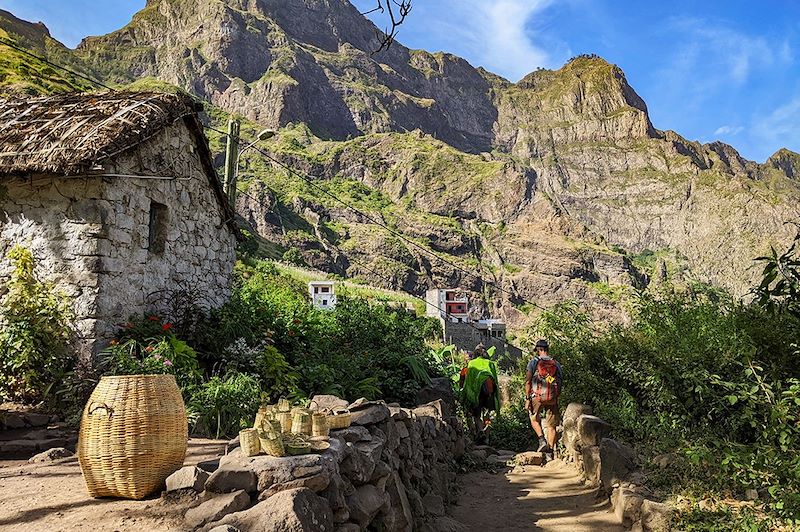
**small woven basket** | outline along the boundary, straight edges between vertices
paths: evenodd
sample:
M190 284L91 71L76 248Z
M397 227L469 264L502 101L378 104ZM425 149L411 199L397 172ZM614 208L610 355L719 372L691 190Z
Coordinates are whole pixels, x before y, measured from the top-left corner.
M255 428L259 428L262 424L265 419L272 417L273 413L274 405L262 405L257 412L253 426Z
M285 411L287 412L279 412L276 414L276 418L279 423L281 428L281 432L288 433L292 431L292 427L293 421L291 412Z
M327 414L321 413L313 413L312 416L312 427L311 436L317 437L320 436L329 436L330 427L328 422L328 418Z
M240 445L243 455L248 457L258 455L261 450L261 446L257 430L254 428L250 428L239 431Z
M265 431L259 431L258 433L261 449L267 454L276 457L282 457L286 455L286 450L280 434L272 430L267 430Z
M291 432L295 434L311 435L312 431L312 415L307 411L300 409L296 409L293 414Z
M329 430L337 430L347 428L351 425L351 414L348 410L344 410L334 414L328 417Z
M77 453L89 494L93 497L119 497L133 499L141 499L159 489L168 476L183 465L188 442L188 426L184 403L173 375L127 375L102 377L85 407L82 415Z
M289 399L282 398L278 400L277 407L278 412L288 412L291 410L291 406L288 400Z
M294 456L298 455L309 454L311 451L311 443L298 441L298 442L287 443L286 447L287 453Z

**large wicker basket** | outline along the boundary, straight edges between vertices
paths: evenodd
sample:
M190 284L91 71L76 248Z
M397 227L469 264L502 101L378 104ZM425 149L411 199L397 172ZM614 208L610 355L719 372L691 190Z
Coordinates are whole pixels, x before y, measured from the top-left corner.
M102 377L84 409L80 429L77 453L89 493L93 498L106 496L141 499L159 489L167 477L182 466L187 448L188 428L185 406L173 375L130 375Z

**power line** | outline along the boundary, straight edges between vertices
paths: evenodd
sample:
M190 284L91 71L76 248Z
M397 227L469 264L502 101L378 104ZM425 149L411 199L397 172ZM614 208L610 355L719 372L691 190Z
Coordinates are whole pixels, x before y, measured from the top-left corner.
M459 271L478 280L482 283L493 287L499 291L543 310L548 310L540 305L504 288L493 281L488 281L481 276L466 269L453 262L442 257L381 222L363 211L353 206L322 187L316 184L311 176L301 174L257 146L252 147L265 157L294 175L302 179L311 186L354 212L371 223L382 228L403 241L441 262L449 265ZM30 52L0 37L0 43L17 50L40 61L111 91L116 90L111 87L68 68L57 64ZM210 126L205 126L209 129L223 135L228 133ZM213 103L196 95L192 95L200 100L213 105Z
M412 297L425 303L427 309L427 304L435 308L445 315L446 318L453 318L458 319L451 313L437 304L431 303L427 299L400 288L395 288L395 290L402 292ZM361 261L348 256L348 260L355 263L369 272L379 277L383 275L367 266ZM481 334L482 330L469 321L464 322L460 322L470 327ZM504 343L519 350L524 351L521 347L517 346L504 339ZM338 246L331 244L337 251L342 252L342 251ZM390 258L380 255L381 257L389 259ZM410 269L408 266L404 265L405 267Z
M79 73L73 70L50 61L10 42L3 38L0 38L0 43L14 49L38 60L52 67L62 70L96 85L107 89L113 92L115 89L85 75ZM52 78L46 78L52 81L57 81Z
M506 294L516 299L519 299L542 310L547 310L546 308L517 294L507 290L492 281L488 281L481 276L466 269L449 260L442 257L407 237L402 233L393 229L375 218L347 202L315 183L313 177L296 171L257 146L252 147L265 157L286 170L287 171L303 180L312 187L346 207L371 223L383 228L390 233L408 244L463 273L472 277L487 285L493 286L497 290Z
M363 261L359 260L352 256L347 254L339 247L335 244L330 242L327 244L341 254L346 256L347 260L359 266L368 272L380 278L385 276L368 266ZM413 293L400 287L393 287L393 290L401 292L424 303L433 307L443 313L445 317L459 319L448 311L437 304L431 303L427 299ZM481 329L477 327L471 321L461 322L467 325L479 333L482 333ZM259 199L245 192L239 192L243 195L259 203ZM524 349L504 339L506 344L517 349L524 351ZM414 271L410 266L400 263L406 270ZM384 255L377 256L389 260L394 260Z

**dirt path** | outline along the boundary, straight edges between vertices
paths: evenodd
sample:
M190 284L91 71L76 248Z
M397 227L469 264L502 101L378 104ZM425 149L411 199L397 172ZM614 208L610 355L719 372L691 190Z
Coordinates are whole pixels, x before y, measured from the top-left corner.
M561 461L553 461L543 467L528 466L494 474L485 471L460 476L460 484L464 490L457 505L451 507L449 513L469 531L524 531L561 532L621 532L625 529L617 524L606 500L596 500L595 490L584 487L574 469Z
M182 515L194 499L164 501L157 495L142 501L106 499L93 499L88 496L77 460L73 458L52 463L31 465L17 461L0 461L0 531L84 531L155 532L183 530ZM449 508L449 514L469 531L522 531L567 532L597 531L620 532L624 529L616 524L606 502L595 498L595 493L580 482L574 469L558 460L543 467L529 466L499 473L479 472L461 476L459 482L464 490L457 504ZM209 440L190 440L185 464L193 464L213 458L223 451L225 442Z
M76 457L47 464L29 464L16 461L0 462L0 530L4 531L100 531L139 532L182 530L182 516L192 499L172 501L167 505L156 495L148 499L137 501L113 499L92 499L88 494ZM185 463L189 465L215 458L219 453L224 452L225 442L209 440L191 439Z

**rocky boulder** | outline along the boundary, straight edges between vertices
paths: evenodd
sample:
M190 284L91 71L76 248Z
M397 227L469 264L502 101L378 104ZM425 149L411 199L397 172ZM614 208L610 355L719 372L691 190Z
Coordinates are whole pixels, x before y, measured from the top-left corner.
M347 504L350 511L350 519L358 523L364 530L373 519L384 505L389 503L389 496L382 492L375 486L368 484L357 488L352 495L347 497Z
M233 526L240 530L250 532L334 532L334 527L331 509L325 500L307 488L297 488L280 492L257 504L248 510L228 515L218 522L215 526L224 525Z
M577 433L580 439L580 443L582 447L593 446L597 446L608 433L611 427L608 423L598 417L592 415L582 414L576 420Z
M348 401L339 398L333 395L316 395L311 398L310 405L310 409L314 411L322 411L333 412L347 408L349 404Z
M196 466L184 466L169 476L166 480L166 487L167 491L174 491L182 489L192 489L199 492L204 490L206 482L210 476L208 472Z
M630 448L612 439L604 438L599 446L600 462L600 480L605 490L610 493L613 486L619 482L627 478L636 468L635 452Z
M196 528L208 523L212 523L220 519L225 515L245 509L250 503L250 497L244 490L234 492L207 499L198 506L190 509L186 512L185 517L186 524L192 528Z
M370 425L379 423L389 418L390 414L389 408L382 402L370 402L354 406L350 405L351 415L351 425Z
M437 400L441 400L443 407L443 416L448 417L456 414L456 402L452 387L452 380L446 377L436 378L431 379L431 384L419 390L416 396L417 404L423 404L430 403Z
M30 463L39 463L48 462L73 456L74 452L62 447L55 448L51 448L32 457L27 461Z

